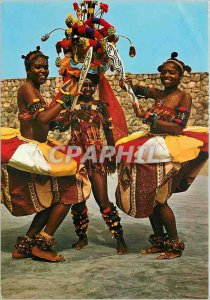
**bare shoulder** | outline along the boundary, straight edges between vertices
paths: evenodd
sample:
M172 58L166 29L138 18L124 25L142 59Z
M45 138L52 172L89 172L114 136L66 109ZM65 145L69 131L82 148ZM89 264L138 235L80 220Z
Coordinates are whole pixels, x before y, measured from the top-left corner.
M30 104L33 103L33 99L35 98L39 98L39 96L35 90L33 89L32 88L30 84L26 83L24 84L19 88L18 93L18 101L22 101L26 102Z
M180 98L180 101L179 106L184 106L182 107L190 108L192 103L192 97L189 93L183 92L182 93L182 94Z
M18 95L22 96L29 90L29 86L26 82L25 84L21 85L18 90Z

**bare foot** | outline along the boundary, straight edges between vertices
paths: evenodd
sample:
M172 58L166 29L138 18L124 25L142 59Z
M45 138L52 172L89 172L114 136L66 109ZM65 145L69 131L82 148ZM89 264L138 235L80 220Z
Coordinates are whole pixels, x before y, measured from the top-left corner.
M39 247L35 245L35 246L32 247L32 254L37 257L43 259L47 261L54 262L61 262L65 260L63 256L57 253L52 250L43 250L39 248Z
M128 253L127 247L124 239L123 236L118 236L120 237L115 237L117 241L117 254L120 255L124 255Z
M16 249L14 249L12 253L12 258L15 259L20 259L31 258L32 256L32 254L22 253L20 252Z
M175 252L171 251L173 252L163 252L157 257L155 258L159 260L172 259L176 258L181 257L182 253L180 252Z
M150 248L144 249L139 252L144 255L150 254L161 253L163 250L163 248L151 247Z
M77 242L73 244L72 243L72 248L77 249L75 250L80 250L86 246L87 244L88 246L88 238L86 237L82 238L79 238Z

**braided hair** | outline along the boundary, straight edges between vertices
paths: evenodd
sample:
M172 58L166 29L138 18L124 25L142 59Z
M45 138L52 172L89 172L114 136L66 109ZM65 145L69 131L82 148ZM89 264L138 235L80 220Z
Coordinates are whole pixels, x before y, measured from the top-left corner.
M24 62L26 70L26 71L30 69L33 62L33 61L39 57L41 57L47 59L50 57L44 55L40 50L40 46L37 46L36 49L37 50L31 51L26 55L27 56L23 55L20 57L25 60L24 61Z
M175 64L177 69L181 75L186 71L189 73L191 72L191 67L187 65L183 64L185 63L181 61L176 58L177 56L178 58L178 53L176 52L172 52L171 54L171 58L170 58L167 60L161 65L156 69L160 72L161 72L162 68L165 63L171 62Z

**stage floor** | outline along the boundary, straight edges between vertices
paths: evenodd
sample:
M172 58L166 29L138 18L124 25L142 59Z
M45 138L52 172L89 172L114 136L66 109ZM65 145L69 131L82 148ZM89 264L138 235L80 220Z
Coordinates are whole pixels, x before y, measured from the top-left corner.
M152 233L148 219L134 219L120 212L129 254L124 256L117 256L115 248L115 242L105 226L93 197L88 201L90 222L89 231L89 245L80 251L73 250L70 245L76 240L70 212L56 234L57 250L65 256L66 261L62 263L48 263L29 259L21 260L12 260L11 253L17 237L25 233L33 217L13 217L2 205L2 214L1 245L2 249L1 260L1 267L2 279L1 286L3 299L140 299L208 299L208 181L206 164L201 173L187 192L173 195L169 202L175 213L177 221L178 232L186 247L182 257L174 260L159 261L155 259L155 255L145 256L139 254L140 249L148 246L148 236ZM114 195L117 182L116 176L109 178L109 190L110 200L114 201Z

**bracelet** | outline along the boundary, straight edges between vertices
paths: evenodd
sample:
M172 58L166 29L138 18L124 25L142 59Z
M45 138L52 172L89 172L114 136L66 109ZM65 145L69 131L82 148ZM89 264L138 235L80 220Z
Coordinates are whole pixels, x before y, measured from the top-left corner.
M145 115L145 118L143 119L143 123L145 123L151 126L156 127L157 127L158 123L158 117L156 113L152 113L148 110Z
M59 99L57 99L56 102L60 104L62 106L63 110L66 110L67 106L66 106L65 102Z
M33 115L33 119L35 119L37 115L41 112L45 110L45 108L43 107L37 110L36 111Z
M62 94L61 99L58 99L62 101L67 105L65 106L71 106L73 102L74 97L70 94Z
M158 123L158 117L155 113L152 126L155 128L157 127Z
M44 107L43 104L40 99L33 99L33 103L32 104L28 104L28 108L30 112L31 113L33 114L34 113L38 110Z

